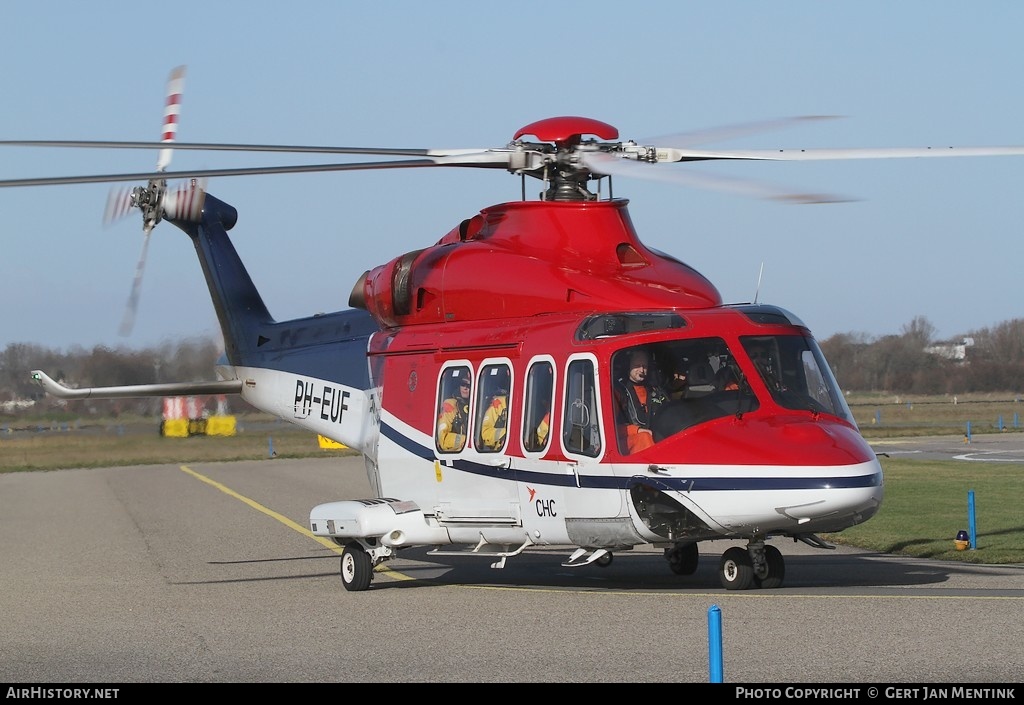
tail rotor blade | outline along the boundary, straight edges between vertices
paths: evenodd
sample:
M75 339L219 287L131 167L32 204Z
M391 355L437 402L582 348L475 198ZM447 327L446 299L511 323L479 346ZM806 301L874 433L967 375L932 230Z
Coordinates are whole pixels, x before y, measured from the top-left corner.
M126 187L112 189L109 193L103 220L104 225L109 225L122 218L127 215L132 205L131 195L132 191Z
M179 66L171 72L167 86L167 94L164 113L163 131L161 141L169 144L175 142L181 106L181 100L184 84L185 66ZM169 147L160 151L157 164L156 171L164 171L170 163L173 150Z
M174 188L168 189L163 198L162 210L164 217L192 222L200 222L206 194L206 179L194 179L189 182L180 184Z
M197 186L195 180L168 191L166 180L162 178L151 178L147 187L115 190L110 194L105 215L105 222L109 223L127 213L130 208L137 207L142 211L144 240L123 319L119 331L122 336L128 336L133 329L138 307L142 282L152 230L164 216L198 221L201 216L205 191ZM173 150L170 145L176 140L186 66L177 66L170 74L167 85L161 142L169 146L160 150L156 167L156 172L164 172L170 163Z
M142 279L147 257L151 231L147 231L144 236L142 251L136 269L132 288L127 303L126 310L119 330L120 336L128 336L132 332L136 316L141 289Z

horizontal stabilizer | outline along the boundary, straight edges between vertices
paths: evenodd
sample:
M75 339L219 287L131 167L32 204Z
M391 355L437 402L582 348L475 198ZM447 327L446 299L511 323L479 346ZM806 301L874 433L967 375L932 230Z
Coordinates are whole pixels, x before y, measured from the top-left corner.
M73 389L58 383L40 370L34 370L31 374L33 380L41 386L47 393L62 399L100 399L197 395L202 394L236 394L241 392L241 381L237 380L189 383L173 383L85 388Z

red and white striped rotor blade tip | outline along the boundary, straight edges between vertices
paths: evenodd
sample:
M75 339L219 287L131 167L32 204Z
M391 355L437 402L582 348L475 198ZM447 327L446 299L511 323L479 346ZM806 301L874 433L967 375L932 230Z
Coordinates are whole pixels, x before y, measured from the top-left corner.
M185 66L179 66L172 71L167 86L167 92L161 141L165 143L173 143L176 138L181 105L181 100L184 84ZM172 148L167 148L160 151L157 164L157 171L164 171L170 163L172 154Z
M131 200L132 189L125 187L113 188L109 193L103 219L104 224L108 225L124 217L129 211L132 205Z
M186 182L168 190L164 196L163 211L165 217L174 220L179 220L191 222L200 222L205 199L205 180Z

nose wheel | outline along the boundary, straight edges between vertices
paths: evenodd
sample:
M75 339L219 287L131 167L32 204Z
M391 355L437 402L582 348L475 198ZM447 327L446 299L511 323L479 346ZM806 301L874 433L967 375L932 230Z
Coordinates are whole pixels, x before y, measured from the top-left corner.
M698 567L699 559L698 545L695 541L690 543L679 543L665 550L665 557L672 572L677 575L692 575Z
M720 582L726 590L744 590L754 587L766 589L774 589L782 586L785 572L785 563L781 552L775 547L758 541L749 543L746 548L734 547L727 549L721 557L719 568Z
M773 589L781 587L783 583L785 572L785 564L784 559L780 551L775 547L767 544L764 548L764 556L765 562L763 567L760 571L755 568L755 573L754 578L759 587L763 589Z

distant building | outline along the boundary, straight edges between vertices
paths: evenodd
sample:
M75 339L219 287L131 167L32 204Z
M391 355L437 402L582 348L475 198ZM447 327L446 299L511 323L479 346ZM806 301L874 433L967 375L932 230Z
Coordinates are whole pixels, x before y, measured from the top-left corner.
M967 348L974 346L975 342L972 337L966 337L956 343L946 343L934 345L925 348L925 352L948 359L958 361L964 361L967 357Z
M26 399L14 399L9 401L0 402L0 411L10 414L25 410L34 407L36 403L34 400Z

